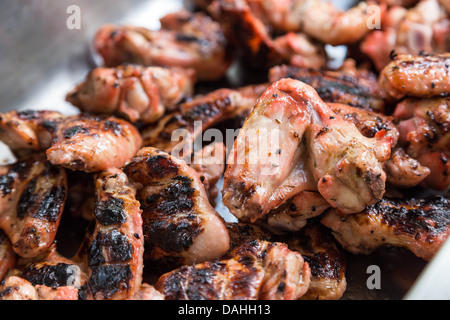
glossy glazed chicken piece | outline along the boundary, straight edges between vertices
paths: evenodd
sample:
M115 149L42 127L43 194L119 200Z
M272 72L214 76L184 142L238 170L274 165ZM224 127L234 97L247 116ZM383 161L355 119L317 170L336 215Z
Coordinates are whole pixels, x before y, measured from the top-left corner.
M145 261L152 261L152 266L165 270L183 265L214 259L221 256L229 249L230 243L228 232L223 219L210 204L204 187L197 172L181 160L155 148L148 147L140 150L134 159L124 167L124 171L136 186L138 190L137 197L141 204L145 245Z
M384 192L386 177L381 165L390 157L390 149L393 142L392 137L385 136L386 131L381 131L373 138L365 138L354 125L337 116L318 96L313 88L299 81L291 79L282 79L270 86L264 93L241 129L229 156L225 173L223 196L224 203L237 218L251 221L255 221L300 192L318 190L331 206L338 208L341 212L352 213L360 211L368 204L372 204L381 199Z
M243 243L231 251L227 257L220 260L215 260L197 264L183 266L161 276L154 286L165 295L166 300L295 300L302 296L307 291L310 281L310 268L299 253L292 251L283 243L254 240Z
M352 70L346 69L334 71L311 68L303 68L290 65L281 65L273 67L269 71L269 82L274 82L284 78L292 78L303 82L313 87L324 102L331 103L339 103L363 109L371 110L382 113L385 111L385 104L381 91L378 87L377 79L375 75L365 70Z
M232 118L246 116L254 105L257 99L268 85L263 84L259 85L251 86L236 89L218 89L204 95L200 95L191 100L180 105L179 110L168 114L158 121L157 126L150 126L142 130L143 145L157 148L163 151L173 154L173 153L181 158L189 159L193 153L194 142L199 135L218 124Z
M311 268L311 281L307 292L299 299L304 300L339 300L347 289L346 270L347 264L345 254L341 247L337 243L328 229L314 221L307 224L301 231L290 233L279 238L276 240L284 242L288 245L289 249L300 253Z
M435 96L446 96L450 90L450 53L444 53L442 54L403 55L398 54L393 56L393 60L385 67L381 71L379 78L379 84L385 93L387 98L398 100L405 97L418 97L429 98Z
M0 167L0 205L2 209L0 215L0 228L4 230L11 242L13 250L22 257L33 257L47 250L53 242L57 231L64 208L67 195L67 177L64 169L52 165L42 157L37 156L26 160L21 160L13 164Z
M92 114L101 114L116 115L120 117L124 117L131 122L148 123L156 122L167 111L173 110L179 102L192 95L195 82L194 70L178 68L148 67L127 64L112 68L99 67L90 71L84 80L66 95L66 100L84 112Z
M161 19L161 30L150 30L142 27L113 25L104 25L98 31L95 38L95 47L102 57L106 66L111 67L124 63L134 63L146 66L158 66L191 68L195 70L198 80L203 81L216 80L223 77L231 64L227 47L227 43L219 24L203 13L191 13L186 10L169 14Z
M4 230L0 230L0 280L1 282L8 271L10 269L15 266L16 260L16 255L12 247L12 245L8 237L3 231Z
M450 141L449 138L450 119L449 114L450 100L446 98L416 99L409 98L402 101L397 105L394 115L398 122L398 127L400 134L400 143L405 149L408 155L418 160L420 164L429 168L431 173L425 179L424 184L428 187L439 190L443 190L450 185L450 163L446 160L450 157L449 152Z
M45 151L47 158L52 164L62 166L72 170L80 170L88 172L95 172L111 168L122 166L133 157L141 145L142 139L137 129L127 121L111 116L95 116L82 114L71 116L65 116L53 111L11 111L1 115L0 124L0 139L6 143L16 155L21 156L37 151Z
M271 35L266 27L259 18L252 12L250 7L246 1L238 0L220 0L212 2L208 9L210 13L221 25L227 38L237 52L242 55L242 59L248 65L261 68L275 65L285 63L306 67L311 67L320 68L325 66L326 62L326 55L322 44L317 43L304 34L291 32L275 37Z
M141 288L143 267L144 238L142 230L142 221L140 205L135 197L136 189L132 186L124 172L119 169L109 169L98 174L96 181L96 202L94 211L95 223L93 231L87 235L87 251L88 281L79 294L82 299L106 300L121 300L133 298ZM82 251L86 243L80 247Z
M370 30L370 26L372 15L376 9L380 11L374 3L361 2L356 6L346 11L341 11L330 2L324 2L317 0L291 0L287 1L265 0L242 0L242 2L249 6L253 15L262 21L263 25L276 33L297 32L302 32L324 43L334 45L338 45L352 43L357 41L364 37ZM214 0L211 6L214 6Z
M448 15L437 0L423 0L418 2L413 8L407 8L397 5L391 6L382 16L381 25L381 29L376 29L369 33L361 43L360 48L373 62L377 70L381 70L389 63L392 50L399 54L407 54L416 55L422 52L428 52L441 53L449 51L449 41L450 21Z
M332 210L328 211L321 221L322 224L331 229L336 240L347 250L356 254L368 254L380 246L389 245L407 248L417 256L425 260L430 260L448 237L450 230L450 222L448 212L450 204L448 199L440 196L437 196L425 199L383 199L376 204L368 207L358 214L343 216Z
M78 300L78 291L75 287L69 286L65 286L54 288L42 285L33 286L30 282L22 278L15 276L7 277L4 282L0 283L0 300Z

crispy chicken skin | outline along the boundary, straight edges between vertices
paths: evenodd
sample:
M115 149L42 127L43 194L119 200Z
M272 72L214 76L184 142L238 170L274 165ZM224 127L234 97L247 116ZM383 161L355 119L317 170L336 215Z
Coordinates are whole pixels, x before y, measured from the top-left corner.
M276 239L287 244L290 250L296 251L300 253L311 268L311 281L307 292L299 299L304 300L336 300L340 299L346 290L347 285L346 276L346 260L345 253L333 237L328 229L316 221L310 222L299 232L293 232L274 239Z
M321 221L322 224L331 229L338 242L347 250L356 254L368 254L378 247L384 245L391 245L407 248L417 256L425 260L429 260L434 256L449 235L450 223L448 212L449 208L449 200L440 196L436 196L425 199L390 199L384 198L374 205L369 206L361 212L353 215L342 216L335 210L328 211Z
M390 99L400 99L406 96L411 97L418 97L429 98L435 96L446 96L450 90L450 53L434 54L427 54L423 53L422 55L414 55L402 54L394 55L392 61L381 70L379 78L379 84L385 93L386 97Z
M284 78L292 78L303 82L313 87L324 102L331 103L339 103L363 109L371 110L382 113L385 111L385 103L382 95L382 91L379 89L376 76L365 70L350 70L346 69L333 71L313 68L305 68L289 65L280 65L270 68L268 77L270 82L274 82Z
M201 81L217 80L223 77L231 64L227 47L227 43L218 23L214 21L204 13L191 13L186 10L164 16L161 20L161 29L156 31L144 28L124 25L104 25L98 31L95 38L95 47L102 57L106 66L111 67L124 63L134 63L146 66L159 66L189 68L195 70L197 79Z
M82 170L88 172L96 172L110 168L120 167L133 157L142 144L142 139L139 132L133 125L126 121L112 116L96 116L83 114L71 116L67 116L51 111L10 111L0 116L0 137L11 149L15 154L19 156L36 151L45 151L48 159L52 164L62 166L72 170Z
M450 101L449 98L436 98L422 99L408 98L401 101L395 109L394 114L400 134L400 143L411 157L417 159L420 164L430 169L430 172L424 181L423 185L429 188L440 190L446 189L450 184L450 163L446 160L450 157L449 150L450 143L449 127L450 123L449 112Z
M55 237L64 208L67 195L67 177L64 169L52 165L42 157L37 156L26 160L21 160L13 164L0 167L0 205L2 209L0 215L0 227L8 236L12 244L13 250L19 255L25 257L33 257L47 250L53 242Z
M12 245L7 235L0 228L0 281L2 280L10 268L11 268L15 265L16 261L16 255L12 247Z
M135 197L136 190L122 170L118 169L109 169L98 174L96 181L96 200L94 212L95 226L92 234L88 234L87 261L89 279L79 294L82 299L95 299L120 300L133 298L141 288L143 267L144 238L142 230L142 221L140 204Z
M195 82L195 76L193 70L177 68L149 67L128 64L112 68L99 67L90 71L83 82L79 83L73 90L66 95L66 100L84 112L94 114L106 114L124 117L131 122L148 123L154 123L168 110L173 110L179 102L192 95Z
M223 255L229 249L230 240L226 226L223 219L210 204L204 187L197 172L186 164L186 162L150 146L140 150L131 162L125 166L124 171L137 188L137 199L141 202L145 248L144 260L152 262L152 266L165 270L183 265L214 259Z
M311 191L318 190L331 206L338 208L342 213L352 213L359 212L368 204L373 204L383 197L386 177L381 165L390 157L390 151L393 141L392 137L386 136L386 130L379 131L374 138L364 137L355 126L339 117L322 101L313 88L297 80L289 79L281 79L270 86L261 97L240 131L229 156L225 173L223 196L224 203L237 218L253 222L301 191Z
M162 275L154 286L165 295L166 300L295 300L302 296L307 291L310 281L310 268L299 253L289 250L286 244L259 240L250 240L242 243L234 249L224 259L209 261L193 265L186 265Z

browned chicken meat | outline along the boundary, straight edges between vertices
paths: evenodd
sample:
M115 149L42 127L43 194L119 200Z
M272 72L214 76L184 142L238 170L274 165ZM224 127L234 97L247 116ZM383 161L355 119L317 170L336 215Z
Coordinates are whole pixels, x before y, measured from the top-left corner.
M19 156L38 151L45 151L48 161L55 165L59 165L72 170L81 170L89 172L95 172L111 168L122 166L135 155L136 151L140 148L142 141L140 134L134 126L124 120L110 116L95 116L82 114L71 116L65 116L55 111L11 111L0 115L0 140L6 143L15 154Z
M249 4L241 0L219 0L214 2L209 8L210 12L215 19L220 22L225 34L235 50L240 54L247 65L259 68L266 67L282 63L287 63L298 66L320 68L325 66L326 62L326 55L322 44L317 43L304 34L300 33L289 32L280 36L272 37L266 27L262 22L251 10Z
M298 232L288 234L278 239L278 240L286 243L290 250L296 251L300 253L309 265L311 270L311 281L307 292L299 299L306 300L336 300L340 299L346 290L347 286L346 274L346 267L347 263L344 251L336 242L328 229L316 222L309 222L305 228Z
M33 257L47 250L53 242L59 225L64 208L67 195L67 177L64 169L52 165L42 157L33 157L26 160L21 160L13 164L0 167L0 228L6 233L12 244L13 250L22 257Z
M156 122L167 111L173 110L177 104L193 94L195 81L194 70L178 68L148 67L127 64L112 68L99 67L90 71L83 82L79 83L72 91L67 94L65 99L84 112L94 114L106 114L124 117L131 122L148 123Z
M432 52L439 53L448 52L450 48L450 36L449 38L450 24L449 16L441 6L448 0L443 0L441 4L436 0L421 0L413 8L406 8L399 5L392 6L382 15L381 28L371 31L360 44L361 51L369 57L375 65L376 69L381 70L390 62L390 53L394 50L399 54L409 54L416 55L422 52Z
M328 211L321 221L322 224L331 229L338 242L348 251L358 254L368 254L382 245L389 245L407 248L417 256L425 260L430 260L448 237L450 230L450 221L448 213L450 206L449 200L440 196L437 196L425 199L383 199L374 205L369 206L358 214L342 216L335 210Z
M397 105L394 116L398 122L398 127L400 134L400 143L405 149L408 155L418 160L421 165L429 168L430 172L424 181L424 185L432 189L443 190L447 188L450 184L450 162L448 162L450 146L449 134L450 118L450 98L438 98L422 99L406 98Z
M167 270L185 264L191 264L195 262L202 262L220 257L229 249L230 243L228 232L223 219L210 204L204 187L197 172L181 160L155 148L148 147L140 150L131 162L126 165L124 170L137 189L137 198L140 202L142 210L143 228L145 247L144 259L151 262L155 269Z
M308 264L298 252L289 250L286 244L279 242L271 242L260 240L244 241L222 259L209 261L192 265L186 265L162 275L155 284L156 288L164 294L166 300L295 300L303 296L308 289L310 281L310 269Z
M371 110L382 113L385 111L385 104L382 93L378 86L376 76L368 71L364 70L355 70L348 68L336 71L310 68L303 68L290 65L281 65L273 67L269 71L269 81L274 82L284 78L292 78L303 82L313 87L324 102L331 103L339 103L363 109Z
M143 267L144 238L142 230L142 221L140 203L135 199L136 189L130 183L124 172L119 169L110 169L98 174L96 182L96 202L94 211L95 225L92 234L88 234L87 252L88 280L81 290L80 295L81 299L99 299L120 300L133 298L141 288ZM83 244L80 250L87 245Z
M161 20L161 29L156 31L144 28L124 25L104 25L98 30L95 40L95 47L102 57L106 66L111 67L128 62L148 66L158 66L191 68L195 70L197 78L202 81L209 80L216 80L223 77L231 64L227 47L227 43L219 24L203 13L191 13L186 10L164 16Z
M420 55L396 55L392 56L393 60L380 72L379 80L379 84L385 93L387 98L400 100L406 96L411 97L418 97L429 98L435 96L446 96L450 91L450 53L436 54L427 54L423 53Z
M374 138L364 137L355 126L339 117L322 101L313 88L297 80L289 79L282 79L271 85L261 97L240 131L229 156L225 173L223 196L224 203L237 218L253 222L302 191L319 191L332 207L338 208L341 212L354 213L361 211L367 205L376 203L384 195L386 174L383 170L383 162L389 158L393 139L386 135L386 130L379 131Z

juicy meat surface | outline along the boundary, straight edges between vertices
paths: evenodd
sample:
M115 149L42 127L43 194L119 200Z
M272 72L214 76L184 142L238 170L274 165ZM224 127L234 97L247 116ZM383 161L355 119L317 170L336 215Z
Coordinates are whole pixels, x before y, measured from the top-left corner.
M379 85L384 91L387 98L396 99L398 100L406 96L411 97L418 97L429 98L435 96L446 96L450 90L450 53L443 53L441 54L430 54L414 55L402 54L394 55L392 61L381 70L379 78Z
M90 71L84 80L65 96L67 100L83 112L94 114L106 114L124 117L131 122L148 123L155 123L168 110L173 110L179 102L193 94L195 78L192 70L179 68L147 67L127 64L112 68L99 67Z
M24 160L20 160L13 164L0 167L0 227L7 235L12 244L13 251L23 257L33 257L47 250L53 242L58 228L65 205L67 194L67 176L64 168L51 165L45 158L37 156Z
M307 291L310 281L310 268L299 253L289 250L287 244L257 240L252 240L241 244L231 251L226 258L209 261L189 266L184 266L162 275L155 284L156 288L164 294L167 300L295 300L302 296Z
M284 78L292 78L306 83L315 89L324 102L339 103L363 109L373 110L382 113L385 109L385 103L383 99L382 93L378 86L376 76L367 71L359 70L339 70L335 71L312 68L305 68L289 65L281 65L273 67L269 71L269 81L274 82Z
M450 206L449 200L440 196L437 196L425 199L390 199L384 198L374 205L369 206L361 212L353 215L342 216L335 210L329 210L320 222L331 230L337 241L347 250L356 254L368 254L380 246L389 245L407 248L417 256L425 260L430 260L448 237L450 230L450 221L448 213Z
M57 112L47 111L10 111L0 116L0 137L11 149L18 156L36 151L45 151L48 159L52 164L62 166L72 170L81 170L89 172L96 172L110 168L120 167L133 157L141 145L142 139L138 130L133 125L126 121L112 116L96 116L83 114L71 116L65 116Z
M347 263L345 253L335 240L328 229L316 222L309 222L301 231L288 234L276 239L287 244L290 250L296 251L300 253L309 265L311 270L311 281L307 292L299 299L306 300L339 300L347 289L346 271Z
M152 266L165 270L183 265L214 259L221 256L229 249L230 240L224 220L215 210L208 201L208 196L197 172L181 160L155 148L148 147L140 150L131 162L125 166L124 171L137 188L137 199L141 202L145 248L145 261L152 261Z
M102 57L106 66L111 67L124 63L134 63L146 66L158 66L191 68L195 70L197 79L202 81L215 80L223 77L231 64L227 47L227 42L221 30L220 25L202 12L191 13L186 10L166 15L161 20L161 30L150 30L145 28L125 25L104 25L97 32L95 39L95 47Z
M131 299L140 290L142 282L144 242L140 204L136 198L136 189L132 186L124 172L119 169L109 169L98 174L96 181L96 200L94 212L95 224L92 234L88 234L89 239L87 249L88 281L81 291L80 296L84 299L103 299L116 300Z
M355 126L339 117L322 101L313 88L297 80L289 79L281 79L270 86L261 97L240 131L228 158L224 179L223 202L238 219L253 221L263 216L300 192L318 190L331 206L338 208L341 212L352 213L360 211L368 204L373 204L380 199L384 193L386 177L381 165L389 158L393 139L385 134L386 130L381 131L373 138L364 137Z

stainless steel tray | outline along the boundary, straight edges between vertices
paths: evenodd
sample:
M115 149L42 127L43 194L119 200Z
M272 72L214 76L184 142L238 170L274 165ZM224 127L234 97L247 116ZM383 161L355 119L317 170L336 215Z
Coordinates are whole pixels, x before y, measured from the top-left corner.
M165 14L186 7L190 8L190 2L179 0L126 0L116 1L98 0L94 1L86 0L69 1L53 0L9 0L0 2L0 77L2 81L0 87L0 111L31 109L44 109L57 110L65 114L74 114L78 111L64 100L65 94L77 83L82 80L87 72L99 62L98 58L92 50L91 45L94 33L104 23L128 23L155 29L159 28L159 18ZM348 287L343 299L361 300L372 299L450 299L450 278L448 266L450 262L450 243L448 242L429 264L417 258L406 250L395 248L382 248L370 255L356 255L348 254L348 269L347 273ZM67 21L71 14L67 9L74 4L80 9L81 29L68 29ZM368 289L367 282L371 274L370 266L378 266L380 271L381 288ZM14 158L7 147L0 143L0 163L12 162ZM217 209L227 221L234 219L222 204L219 197ZM334 1L342 8L349 6L353 1ZM341 48L334 48L334 52L339 53Z

